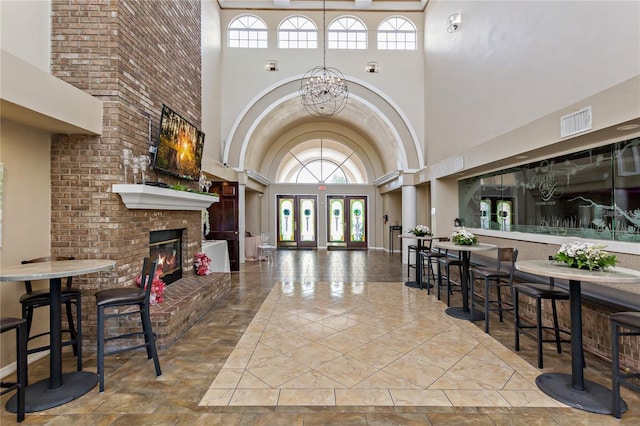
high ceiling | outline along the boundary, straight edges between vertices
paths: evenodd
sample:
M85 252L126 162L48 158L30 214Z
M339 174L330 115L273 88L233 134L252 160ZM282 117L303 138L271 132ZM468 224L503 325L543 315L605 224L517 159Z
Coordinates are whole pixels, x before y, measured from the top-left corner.
M408 12L423 11L428 1L429 0L326 0L326 10L380 11L389 11ZM323 0L217 0L222 9L238 9L253 10L284 9L305 10L322 9Z

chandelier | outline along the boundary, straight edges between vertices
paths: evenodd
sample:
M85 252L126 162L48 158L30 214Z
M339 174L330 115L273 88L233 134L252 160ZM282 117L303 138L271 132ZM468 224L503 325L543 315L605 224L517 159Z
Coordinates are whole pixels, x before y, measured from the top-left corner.
M348 87L344 76L338 69L326 66L326 27L325 23L326 15L326 0L323 0L323 65L315 67L305 73L302 79L300 91L302 103L309 114L316 117L323 118L328 118L337 114L343 110L346 105L348 97Z

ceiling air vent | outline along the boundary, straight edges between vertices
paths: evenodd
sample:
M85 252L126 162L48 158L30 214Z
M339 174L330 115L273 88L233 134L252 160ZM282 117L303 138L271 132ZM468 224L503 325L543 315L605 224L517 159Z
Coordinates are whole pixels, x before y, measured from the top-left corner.
M562 138L577 134L592 129L592 112L591 105L574 113L561 117L561 136Z

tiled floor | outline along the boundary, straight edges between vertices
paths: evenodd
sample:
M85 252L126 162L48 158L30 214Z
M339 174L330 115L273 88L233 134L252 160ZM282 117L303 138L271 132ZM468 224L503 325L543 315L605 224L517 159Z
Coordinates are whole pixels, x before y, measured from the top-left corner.
M243 425L369 425L548 424L573 425L640 424L640 396L623 388L623 395L630 408L621 421L564 407L540 393L533 383L536 375L534 343L524 338L522 351L516 356L511 350L513 342L512 319L500 324L492 318L492 336L487 335L476 325L443 315L444 305L422 291L402 286L406 271L398 255L379 251L278 251L273 263L261 262L245 263L240 273L232 274L232 293L183 336L174 346L160 352L163 374L156 379L152 364L141 352L107 358L106 389L102 395L96 389L73 402L43 412L27 414L26 424L130 425L134 424ZM609 366L587 356L586 377L609 387ZM559 355L549 349L545 353L545 371L569 371L570 355ZM31 382L47 376L48 358L29 365ZM16 416L3 410L8 396L3 396L0 425L14 424ZM95 355L88 354L84 368L95 372ZM75 361L67 355L64 368L72 371Z

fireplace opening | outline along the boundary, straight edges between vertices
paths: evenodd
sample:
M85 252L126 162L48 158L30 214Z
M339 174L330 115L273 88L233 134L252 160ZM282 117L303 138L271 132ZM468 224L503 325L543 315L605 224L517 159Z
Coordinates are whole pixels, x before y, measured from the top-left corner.
M177 230L150 231L149 257L153 259L158 259L158 269L160 272L160 276L167 285L173 283L182 277L182 230L176 229Z

